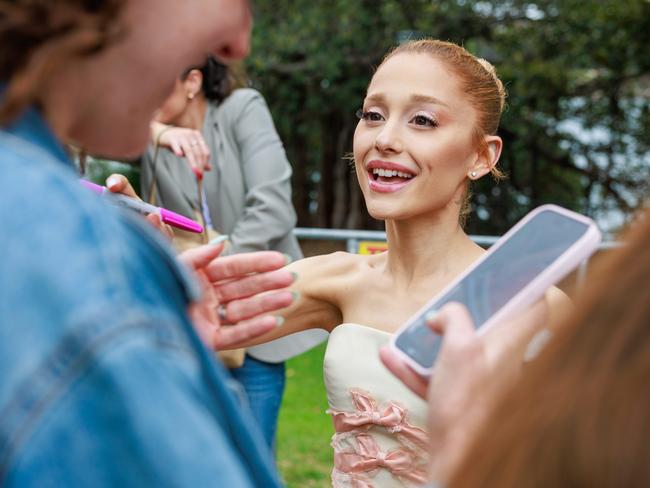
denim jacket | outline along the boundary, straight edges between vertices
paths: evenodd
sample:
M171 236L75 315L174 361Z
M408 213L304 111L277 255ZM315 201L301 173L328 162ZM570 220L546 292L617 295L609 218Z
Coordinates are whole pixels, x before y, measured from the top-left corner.
M0 133L0 365L0 484L10 486L175 486L272 487L280 484L262 439L248 414L238 403L223 369L202 345L186 316L187 305L199 291L174 259L166 243L137 218L127 215L79 185L73 166L41 117L30 110L17 123Z

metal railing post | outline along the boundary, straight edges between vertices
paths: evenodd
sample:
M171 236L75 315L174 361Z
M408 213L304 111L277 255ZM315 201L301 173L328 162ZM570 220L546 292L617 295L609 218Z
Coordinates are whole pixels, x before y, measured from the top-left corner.
M347 252L355 254L357 253L359 240L355 238L349 238L348 237L346 246L347 248Z

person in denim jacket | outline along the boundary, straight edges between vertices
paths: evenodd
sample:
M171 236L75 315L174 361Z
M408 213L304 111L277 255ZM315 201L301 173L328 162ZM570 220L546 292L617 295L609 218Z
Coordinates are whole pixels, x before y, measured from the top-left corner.
M270 454L247 412L242 411L222 366L216 364L201 338L213 346L225 346L243 334L255 335L276 326L276 317L256 315L290 304L291 294L285 291L249 298L259 292L287 286L294 278L279 267L286 264L283 254L272 252L215 260L221 247L204 248L185 258L203 277L198 282L174 258L167 243L148 224L113 207L82 187L62 144L71 143L92 153L124 158L141 152L147 144L150 119L183 69L209 52L227 61L247 54L251 21L248 5L244 0L196 0L189 6L175 0L36 1L0 1L0 163L3 187L0 204L0 484L8 486L279 486ZM219 329L214 305L217 298L226 306L229 322L244 322L234 328ZM245 277L250 271L265 272Z

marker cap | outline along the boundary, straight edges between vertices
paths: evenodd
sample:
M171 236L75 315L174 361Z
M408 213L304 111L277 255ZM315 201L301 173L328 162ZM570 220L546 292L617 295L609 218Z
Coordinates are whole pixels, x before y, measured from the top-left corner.
M160 211L160 215L163 222L186 231L197 233L203 233L203 226L192 220L184 216L178 214L167 209L161 208Z
M99 194L103 194L105 191L105 187L102 186L81 178L80 182L83 186L94 192Z

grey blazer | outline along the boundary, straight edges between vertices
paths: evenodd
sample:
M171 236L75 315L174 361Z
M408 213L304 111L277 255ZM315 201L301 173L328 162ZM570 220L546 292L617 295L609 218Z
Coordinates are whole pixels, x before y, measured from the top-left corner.
M260 93L252 89L237 89L219 105L208 103L202 134L211 152L212 171L204 173L203 185L213 226L220 233L229 235L230 244L227 253L237 253L264 250L277 250L297 259L303 257L300 248L292 232L297 220L291 197L291 168L267 106ZM149 191L155 170L157 198L160 205L193 219L195 210L200 209L197 187L194 176L185 160L164 149L159 150L154 168L153 147L149 147L142 159L141 180L143 198L150 199ZM248 349L253 357L271 362L278 362L304 351L321 342L327 335L325 331L314 330L301 333Z

